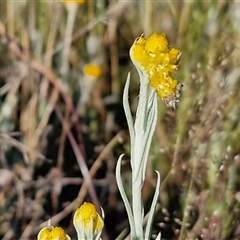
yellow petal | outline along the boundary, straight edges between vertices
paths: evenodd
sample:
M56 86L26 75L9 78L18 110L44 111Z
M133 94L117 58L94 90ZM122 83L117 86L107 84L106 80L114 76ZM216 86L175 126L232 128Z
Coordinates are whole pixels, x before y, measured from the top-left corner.
M180 57L181 53L179 49L172 48L169 53L170 61L171 64L173 64L177 63Z

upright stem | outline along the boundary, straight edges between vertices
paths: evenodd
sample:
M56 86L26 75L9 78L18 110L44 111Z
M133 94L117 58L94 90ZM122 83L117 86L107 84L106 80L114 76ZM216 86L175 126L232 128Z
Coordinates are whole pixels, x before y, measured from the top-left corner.
M75 20L78 7L78 3L72 2L68 3L66 3L66 7L68 12L67 20L67 24L65 34L64 45L62 59L61 72L64 79L65 82L67 80L65 79L68 71L69 63L69 57L72 40L72 37L74 25Z
M147 115L146 117L147 112L147 108L148 90L149 87L148 82L148 75L144 74L140 72L142 75L140 83L139 103L137 108L135 124L134 125L135 135L134 144L133 142L134 149L132 149L132 153L131 157L132 159L131 163L132 167L133 181L133 183L137 177L139 180L138 176L140 173L142 162L143 152L144 151L143 144L144 144L143 140L146 133L146 121ZM143 181L143 179L140 180Z
M148 92L149 85L148 84L148 75L142 74L143 78L141 80L140 85L140 89L139 102L137 111L136 116L136 120L134 125L135 133L134 149L132 149L131 163L132 167L132 206L135 226L136 228L137 239L143 239L143 224L144 210L142 198L142 187L144 182L143 173L144 169L143 169L144 143L144 137L146 133L146 120Z

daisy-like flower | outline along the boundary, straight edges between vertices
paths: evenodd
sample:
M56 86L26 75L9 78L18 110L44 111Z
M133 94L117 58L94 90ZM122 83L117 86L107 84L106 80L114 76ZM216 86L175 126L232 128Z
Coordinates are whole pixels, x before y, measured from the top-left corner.
M87 240L96 240L100 239L100 237L104 224L103 220L97 212L96 209L95 205L91 203L85 202L77 209L74 215L74 217L73 222L78 235L78 239Z
M180 50L175 48L169 49L167 40L165 34L161 34L153 33L150 37L146 39L142 36L136 39L130 50L130 55L131 59L137 68L146 73L149 77L149 82L151 87L155 88L158 94L165 102L169 106L175 108L175 103L178 102L178 99L182 90L182 83L177 84L177 80L173 79L171 75L177 71L177 65L181 54Z
M43 228L39 233L37 239L40 240L71 240L71 239L66 233L65 235L65 231L60 227L46 226L48 227Z

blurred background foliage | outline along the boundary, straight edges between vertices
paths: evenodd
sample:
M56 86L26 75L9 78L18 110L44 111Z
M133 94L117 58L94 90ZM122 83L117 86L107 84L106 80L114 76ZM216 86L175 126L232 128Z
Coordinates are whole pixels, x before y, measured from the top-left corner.
M143 193L146 213L151 202L156 180L155 169L161 172L161 193L152 234L162 231L162 239L240 239L240 129L239 125L240 107L240 4L236 1L143 1L88 0L83 3L66 3L58 1L8 1L0 1L0 190L0 238L5 240L10 239L35 239L39 229L46 226L48 219L52 219L52 224L62 226L71 237L77 239L72 222L72 212L84 201L92 201L97 207L102 206L105 212L105 229L102 239L114 239L121 233L123 239L128 232L128 222L122 201L116 186L114 170L117 158L122 153L126 154L123 169L123 177L126 189L130 196L129 137L122 105L122 93L127 74L131 70L131 107L134 115L138 98L138 77L129 58L129 49L135 39L143 33L148 37L152 32L166 33L171 47L179 48L182 52L178 73L174 77L184 84L184 91L176 110L168 109L159 98L159 118L149 158L149 166Z

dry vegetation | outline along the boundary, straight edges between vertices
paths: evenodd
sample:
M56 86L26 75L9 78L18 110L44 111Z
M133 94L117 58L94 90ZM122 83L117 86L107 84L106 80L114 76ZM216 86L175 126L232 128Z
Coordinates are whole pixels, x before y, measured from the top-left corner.
M122 91L128 71L132 71L131 100L133 114L136 106L138 91L138 82L137 75L129 59L128 51L135 38L144 32L146 36L154 32L166 32L171 46L183 50L178 72L175 77L184 83L184 91L176 110L167 109L159 98L159 118L149 160L147 179L143 194L147 209L152 196L155 183L154 168L161 172L161 191L158 209L152 233L162 232L162 239L240 239L240 129L239 125L240 107L240 3L232 1L97 1L88 1L74 9L56 1L0 1L0 190L0 238L5 240L10 239L35 239L40 228L46 225L47 220L51 218L52 224L62 226L71 237L76 236L71 219L73 210L84 201L90 201L104 209L106 217L103 239L114 239L125 229L122 235L126 237L128 223L124 207L116 186L114 172L117 158L122 153L126 153L123 177L129 194L128 182L130 175L128 158L129 154L129 139L122 107ZM83 66L91 62L99 63L102 69L101 77L94 80L84 75Z

